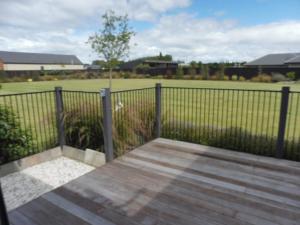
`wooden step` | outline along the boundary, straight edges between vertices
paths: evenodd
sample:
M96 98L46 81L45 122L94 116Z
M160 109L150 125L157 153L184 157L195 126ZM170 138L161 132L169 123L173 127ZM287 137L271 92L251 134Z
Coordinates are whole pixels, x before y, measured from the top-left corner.
M159 138L147 144L152 147L164 147L180 151L183 151L198 155L214 158L236 163L253 166L261 168L269 169L275 171L279 171L300 176L300 162L286 160L269 157L260 156L252 154L244 153L218 148L196 144L179 141L170 140L168 139Z

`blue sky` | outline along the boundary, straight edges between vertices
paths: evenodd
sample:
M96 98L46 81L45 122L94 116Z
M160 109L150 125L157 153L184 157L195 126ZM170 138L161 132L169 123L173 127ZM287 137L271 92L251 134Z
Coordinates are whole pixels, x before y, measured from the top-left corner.
M201 0L197 1L187 0L161 0L157 1L149 0L87 0L83 1L65 0L0 0L0 50L35 52L45 52L67 54L75 54L83 61L88 63L97 57L86 43L88 37L98 29L101 23L100 18L105 11L111 9L120 14L128 13L133 27L137 34L132 41L132 46L129 58L132 59L138 57L157 54L161 52L173 55L175 59L187 61L193 60L210 61L247 61L265 54L281 52L300 52L300 0Z
M197 12L199 17L205 17L216 16L220 11L222 15L223 14L222 18L227 19L233 19L239 21L240 25L254 25L272 22L282 20L291 20L300 19L300 13L299 15L300 5L300 0L234 0L201 0L199 1L193 1L192 5L188 9L189 12Z

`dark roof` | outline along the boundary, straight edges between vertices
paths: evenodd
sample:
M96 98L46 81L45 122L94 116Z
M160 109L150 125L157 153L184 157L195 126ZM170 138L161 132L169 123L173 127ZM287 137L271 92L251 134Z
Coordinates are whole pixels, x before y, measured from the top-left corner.
M174 61L170 61L156 60L144 60L144 63L151 63L166 64L180 64L178 62Z
M290 59L286 61L286 63L291 64L298 63L296 64L300 63L300 53L299 55Z
M63 55L55 54L35 53L14 52L2 51L0 51L0 58L4 63L19 64L55 64L76 65L82 65L82 62L74 55Z
M284 54L270 54L257 59L246 64L246 65L251 66L274 66L283 65L291 63L300 63L300 53L286 53Z
M148 59L152 57L142 57L144 58L140 58L126 62L120 65L120 69L132 69L139 65L139 64L146 63L150 63L167 64L178 64L178 62L172 61L155 60L150 59Z

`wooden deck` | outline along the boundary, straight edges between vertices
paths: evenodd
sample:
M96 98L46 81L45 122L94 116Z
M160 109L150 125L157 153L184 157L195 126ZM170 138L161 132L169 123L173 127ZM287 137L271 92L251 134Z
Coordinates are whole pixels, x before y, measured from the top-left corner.
M17 225L54 225L67 224L74 225L81 224L110 225L114 224L123 225L151 225L164 224L169 225L224 224L228 225L237 224L260 224L264 225L275 224L300 224L300 163L250 155L181 142L177 142L164 139L158 139L129 153L117 160L93 171L9 213L11 223Z

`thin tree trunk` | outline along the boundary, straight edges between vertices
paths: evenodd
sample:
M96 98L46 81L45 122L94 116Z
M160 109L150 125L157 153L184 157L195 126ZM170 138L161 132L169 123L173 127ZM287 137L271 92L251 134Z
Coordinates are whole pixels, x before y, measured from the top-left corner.
M112 69L110 66L109 71L109 87L111 91L112 89Z

